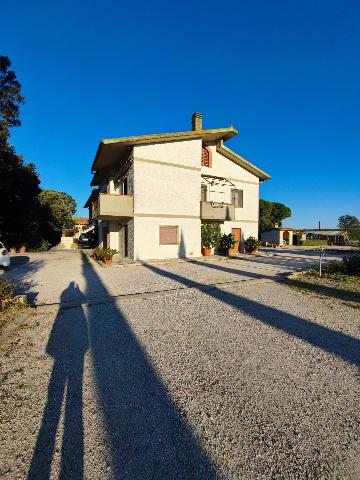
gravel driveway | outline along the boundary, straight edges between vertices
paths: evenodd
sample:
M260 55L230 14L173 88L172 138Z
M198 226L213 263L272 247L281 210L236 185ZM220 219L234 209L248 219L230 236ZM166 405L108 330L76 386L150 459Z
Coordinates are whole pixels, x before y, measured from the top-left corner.
M83 294L77 297L79 289L68 290L69 282L75 282L81 292L85 292L87 302L101 300L102 292L98 290L98 278L106 287L106 297L184 288L184 282L178 280L175 276L206 285L233 282L259 280L273 280L286 273L317 264L318 260L318 254L314 252L298 252L291 250L285 250L274 256L264 257L241 257L218 261L168 262L160 265L162 270L176 276L158 274L145 266L115 267L103 268L91 259L87 262L82 261L85 254L71 251L65 252L31 253L23 257L17 256L12 267L6 276L18 283L23 284L25 292L29 295L31 302L37 305L83 301ZM95 268L97 275L96 281L89 274Z
M50 279L64 264L57 260L37 264L44 256L17 270L17 277L31 284L37 299L61 301L61 306L38 307L15 338L10 338L1 346L0 477L6 479L181 479L276 479L358 479L360 475L360 380L360 311L332 300L326 300L294 290L272 280L280 273L299 266L303 260L251 262L235 260L206 266L193 264L151 265L115 270L98 268L85 257L75 256L66 283L60 276ZM111 297L134 292L149 292L133 296ZM48 271L49 282L45 282L44 271ZM68 307L73 299L79 306Z

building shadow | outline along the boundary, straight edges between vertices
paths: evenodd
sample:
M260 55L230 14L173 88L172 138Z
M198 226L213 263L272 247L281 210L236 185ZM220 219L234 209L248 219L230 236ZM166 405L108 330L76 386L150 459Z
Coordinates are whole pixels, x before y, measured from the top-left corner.
M59 478L63 480L70 479L83 479L84 434L83 419L83 402L82 398L83 380L84 356L88 346L87 322L82 308L62 310L61 305L53 326L45 352L54 359L54 363L49 383L47 400L28 476L30 480L50 479L51 467L55 447L56 435L59 425L63 402L64 404L64 419ZM61 299L70 294L85 297L72 281L62 294Z
M241 311L259 321L270 326L308 343L326 352L336 356L350 364L360 367L360 340L351 336L331 329L327 327L263 304L219 288L215 286L209 287L203 284L174 273L164 270L156 266L144 263L145 267L158 274L169 278L189 287L197 289L216 299Z
M222 478L200 445L190 426L184 418L153 366L151 361L118 305L111 301L111 297L87 258L84 254L83 261L83 271L87 285L97 286L97 294L103 299L109 298L109 303L89 307L87 316L93 368L97 390L97 395L103 413L105 432L111 457L110 461L114 479L150 479L180 479L213 480ZM146 318L146 310L140 313Z
M203 449L188 423L181 413L152 364L150 359L121 310L102 283L87 256L83 254L83 274L86 280L86 288L83 294L85 302L96 288L101 304L88 305L85 314L82 306L71 308L60 308L45 351L55 359L48 389L48 396L28 476L32 480L44 480L50 477L56 439L56 433L59 429L61 406L65 401L65 408L59 478L63 480L84 479L84 436L82 391L84 354L89 347L91 355L91 368L96 390L96 400L104 431L110 469L103 471L101 478L121 480L175 479L213 480L222 478ZM62 299L74 296L70 290L77 288L73 283L63 292ZM146 310L140 313L146 318Z

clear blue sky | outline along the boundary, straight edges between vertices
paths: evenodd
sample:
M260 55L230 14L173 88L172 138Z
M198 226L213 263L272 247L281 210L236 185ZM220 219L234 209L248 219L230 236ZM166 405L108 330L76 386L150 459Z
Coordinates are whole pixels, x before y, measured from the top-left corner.
M28 162L34 162L40 174L43 187L66 191L76 198L81 216L87 212L81 208L90 192L90 167L100 138L189 129L192 111L203 111L205 128L216 128L235 124L241 134L227 144L271 174L273 178L261 185L261 198L285 203L293 209L293 216L285 224L301 227L316 226L320 219L324 227L336 227L338 215L346 214L360 215L360 2L356 0L290 0L221 2L217 1L146 2L96 1L12 1L1 5L0 53L10 57L26 98L22 111L22 126L14 131L12 141Z

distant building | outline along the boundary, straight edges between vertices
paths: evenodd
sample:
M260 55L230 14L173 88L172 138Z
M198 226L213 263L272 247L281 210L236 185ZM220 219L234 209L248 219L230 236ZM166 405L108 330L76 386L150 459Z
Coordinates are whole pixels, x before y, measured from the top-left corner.
M280 246L293 245L293 239L294 229L286 227L274 227L260 233L261 240L264 244L268 243L272 245Z
M337 229L301 229L302 236L302 240L325 240L329 244L340 245L345 245L348 241L348 234L346 231Z
M94 229L94 226L90 225L89 220L89 218L85 217L73 217L74 227L73 232L75 233L73 234L74 238L78 238L79 237L81 233L87 232Z

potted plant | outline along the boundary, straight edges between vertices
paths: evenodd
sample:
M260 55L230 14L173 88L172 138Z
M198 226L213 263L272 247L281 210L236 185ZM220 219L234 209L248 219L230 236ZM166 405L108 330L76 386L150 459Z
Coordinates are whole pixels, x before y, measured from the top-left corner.
M203 256L211 256L211 249L218 244L220 236L220 226L215 223L206 223L201 225L201 248L202 246L201 252Z
M10 247L9 251L10 249L10 255L15 255L16 253L16 247Z
M22 254L26 253L26 246L25 244L21 244L19 248L19 253Z
M92 258L94 258L94 260L98 260L99 256L99 247L97 247L93 249Z
M118 253L116 249L104 248L98 248L96 253L97 259L101 260L102 261L107 265L111 265L112 263L113 256Z
M232 250L237 242L232 234L233 233L228 233L230 234L223 234L220 238L219 245L224 255L230 255Z
M259 247L261 247L261 241L252 236L250 236L245 242L245 251L251 254L256 254L258 251Z

